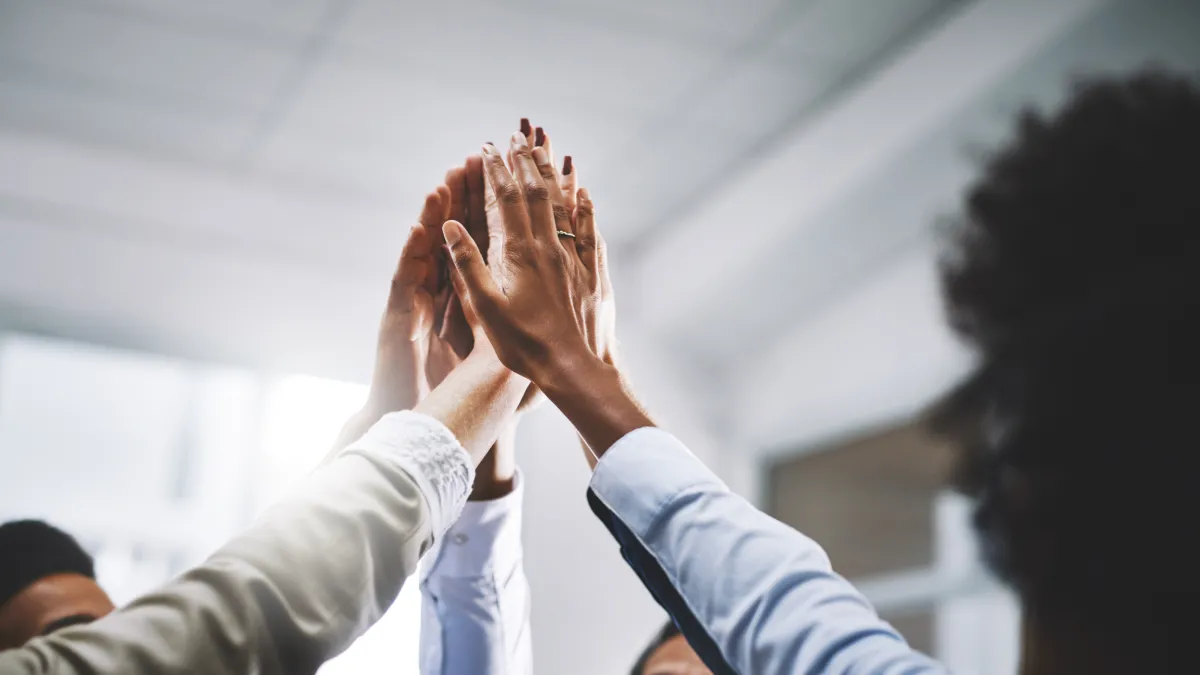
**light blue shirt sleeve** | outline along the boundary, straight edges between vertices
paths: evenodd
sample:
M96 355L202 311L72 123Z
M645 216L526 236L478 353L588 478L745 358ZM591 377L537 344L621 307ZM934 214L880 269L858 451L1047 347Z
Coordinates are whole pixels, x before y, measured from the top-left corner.
M422 605L420 659L422 675L531 675L530 592L524 570L521 540L523 480L518 472L513 492L499 499L485 502L467 502L459 518L424 559L421 587Z
M602 456L591 481L589 500L594 510L622 545L623 554L713 672L764 675L945 675L945 668L910 648L896 630L880 619L869 603L852 585L832 571L828 557L816 542L760 511L733 493L673 436L653 427L630 432Z

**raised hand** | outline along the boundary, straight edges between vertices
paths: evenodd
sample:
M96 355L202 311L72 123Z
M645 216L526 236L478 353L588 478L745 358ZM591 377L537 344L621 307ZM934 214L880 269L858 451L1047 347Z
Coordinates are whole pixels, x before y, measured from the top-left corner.
M516 132L512 138L510 153L514 171L510 173L496 147L484 145L484 172L502 228L490 234L487 266L475 242L460 223L448 220L443 230L458 274L453 275L460 294L478 317L503 364L540 385L544 368L551 363L551 354L573 358L594 358L588 343L583 306L596 300L596 263L595 236L573 232L569 219L555 213L551 199L555 186L547 184L542 173L554 174L543 147L531 151L524 135Z
M488 339L504 365L536 383L572 422L596 454L602 454L612 443L633 429L653 424L626 390L617 370L598 353L611 354L615 342L603 328L605 321L600 260L602 246L590 208L591 199L572 223L553 208L554 185L546 180L555 171L544 148L530 148L525 134L515 133L508 150L514 170L510 173L499 150L489 145L484 147L484 171L501 228L490 228L488 265L460 222L448 221L444 228L455 271L452 277L459 294L478 317Z
M335 445L335 451L352 442L384 414L412 408L470 352L474 343L472 328L461 310L450 285L447 270L448 260L442 244L441 225L452 215L464 213L454 202L465 196L443 184L426 196L417 224L410 231L393 275L378 335L376 360L367 401L363 409L346 423ZM460 167L447 172L447 182L455 184L466 175L466 167ZM478 185L480 237L487 236L482 207L482 185ZM480 167L479 157L475 157L475 168Z

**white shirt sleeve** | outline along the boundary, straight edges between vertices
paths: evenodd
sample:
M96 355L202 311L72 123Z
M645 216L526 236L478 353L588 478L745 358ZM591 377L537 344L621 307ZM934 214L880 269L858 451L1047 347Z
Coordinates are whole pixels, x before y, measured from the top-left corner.
M389 414L334 459L317 469L288 497L266 511L251 527L222 547L202 565L101 620L34 639L21 648L0 653L0 671L3 675L123 673L254 673L262 675L314 673L323 662L342 651L383 614L397 596L406 578L416 571L419 556L437 542L461 509L473 480L473 468L467 453L443 424L424 415L407 412Z
M531 675L532 668L529 585L524 571L521 538L523 479L518 472L513 492L499 499L485 502L467 502L458 521L451 526L446 535L424 559L422 576L421 675Z

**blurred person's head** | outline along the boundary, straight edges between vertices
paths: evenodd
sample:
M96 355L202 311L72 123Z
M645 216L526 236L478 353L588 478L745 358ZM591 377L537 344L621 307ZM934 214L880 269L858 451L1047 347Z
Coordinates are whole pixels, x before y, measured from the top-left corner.
M91 622L113 611L114 605L95 580L93 559L70 535L41 521L25 520L0 524L0 650L18 647L34 637L51 633L66 626Z
M713 675L688 643L674 623L668 622L653 639L639 657L631 671L631 675Z
M964 215L953 223L940 273L950 325L979 356L977 371L936 410L934 424L963 447L958 483L978 501L974 520L988 564L1020 594L1027 628L1050 641L1129 648L1134 642L1178 640L1200 608L1200 548L1194 541L1200 498L1200 454L1195 429L1200 393L1200 90L1192 80L1159 71L1126 78L1083 81L1063 108L1052 116L1029 112L1020 116L1015 139L990 158L983 176L968 193Z

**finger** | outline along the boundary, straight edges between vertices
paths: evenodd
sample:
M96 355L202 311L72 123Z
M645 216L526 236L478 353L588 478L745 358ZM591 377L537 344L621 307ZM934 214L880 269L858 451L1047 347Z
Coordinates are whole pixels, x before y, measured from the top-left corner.
M420 217L420 224L425 230L428 241L432 242L437 239L436 234L440 226L437 221L445 222L446 204L440 191L436 191L426 196ZM444 267L444 258L439 250L431 245L429 253L429 260L433 263L433 267L426 276L423 284L426 291L431 295L436 295L445 277L442 271Z
M531 153L540 175L548 189L556 231L560 244L574 256L575 252L575 244L569 235L573 233L572 212L566 205L566 199L558 184L555 168L549 160L544 148L536 146Z
M525 137L527 146L531 148L534 147L535 136L535 132L528 118L521 118L519 128L521 134ZM506 152L506 160L509 170L515 174L515 167L511 143L509 148Z
M440 188L445 186L439 186L439 189L427 195L419 218L421 224L428 230L435 233L441 225L437 222L446 212Z
M534 147L535 143L535 132L528 118L520 118L520 132L526 139L527 145L530 147Z
M392 281L387 303L388 309L404 312L413 311L413 300L415 292L424 285L425 277L432 270L429 259L432 245L425 228L421 226L415 226L411 230L403 248Z
M460 359L466 357L470 352L473 346L473 336L464 312L456 283L455 292L451 293L441 323L442 329L438 336L441 340L449 345ZM452 272L451 277L452 285L456 274Z
M599 264L599 247L594 215L594 206L587 189L583 188L578 191L575 215L576 236L575 241L576 249L581 261L594 280L598 282Z
M480 324L476 314L467 299L469 291L466 287L463 277L455 267L451 266L451 280L455 291L454 295L461 319L466 326L465 333L467 337L463 339L466 349L462 353L464 358L474 346L475 337L474 328Z
M485 198L488 215L489 245L509 239L529 240L532 236L529 216L526 210L524 196L517 182L507 169L499 152L491 143L483 146L483 162L485 181Z
M444 184L437 189L444 205L442 223L447 219L453 219L462 222L466 222L465 173L463 167L455 167L447 171L444 177ZM436 258L439 265L440 277L438 281L439 296L437 308L439 311L435 324L440 331L442 327L442 315L448 303L449 279L449 269L448 260L442 247L438 247Z
M450 188L444 184L437 187L436 191L441 207L440 215L445 215L448 211L451 200Z
M514 176L523 196L530 224L532 237L546 241L552 241L557 238L553 212L549 199L550 193L533 159L530 146L526 143L524 137L518 132L511 136L511 147L515 168Z
M467 219L466 224L469 233L480 248L482 254L486 261L488 254L488 233L485 203L483 167L482 158L476 154L467 158L465 168L465 174L467 194Z
M559 175L560 192L565 196L565 204L573 213L577 205L578 174L573 164L572 156L568 155L564 157L562 170Z
M445 185L448 191L448 218L465 223L467 222L467 196L466 169L460 166L450 169L445 175Z
M561 190L562 188L563 176L562 172L558 169L556 162L556 156L553 149L552 139L549 134L543 131L540 146L544 148L546 152L548 160L554 169L555 175L555 182L559 184ZM573 212L575 196L573 189L569 192L563 191L565 202L569 209ZM536 141L536 131L535 133L535 143ZM536 129L543 129L539 127Z
M541 147L545 149L549 158L551 165L555 164L553 150L549 135L545 131L543 127L539 126L535 128L533 147Z
M451 258L453 266L452 280L459 298L464 302L464 308L476 316L484 319L491 314L490 310L497 306L501 297L476 245L460 223L451 220L446 222L443 228L445 239L451 250Z

